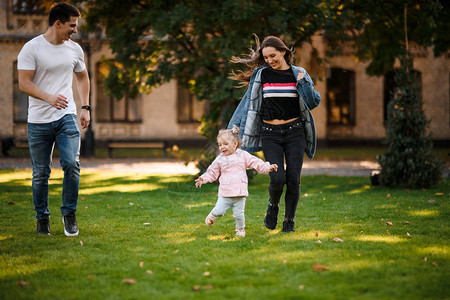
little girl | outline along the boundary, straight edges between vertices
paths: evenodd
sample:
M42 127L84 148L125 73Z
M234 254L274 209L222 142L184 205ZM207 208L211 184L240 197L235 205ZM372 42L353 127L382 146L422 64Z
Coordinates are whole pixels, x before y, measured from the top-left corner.
M236 236L245 236L245 218L244 213L246 197L248 196L248 180L246 172L247 168L251 168L261 173L267 173L277 170L278 166L262 160L240 149L239 130L235 125L232 130L220 130L217 138L220 154L208 168L205 173L195 180L196 187L200 187L205 183L214 182L219 178L219 186L218 199L215 206L206 218L205 222L208 226L212 226L218 217L224 215L227 210L231 207L233 208L233 216L236 222Z

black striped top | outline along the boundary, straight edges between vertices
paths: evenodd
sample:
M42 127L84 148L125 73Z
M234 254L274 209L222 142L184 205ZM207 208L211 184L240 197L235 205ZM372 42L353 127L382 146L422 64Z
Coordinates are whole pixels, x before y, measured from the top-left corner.
M263 100L261 110L263 120L268 120L268 121L276 119L284 120L288 120L293 118L300 117L300 113L299 96L296 89L296 80L291 69L285 70L275 70L271 68L267 68L262 71L261 78L263 90Z

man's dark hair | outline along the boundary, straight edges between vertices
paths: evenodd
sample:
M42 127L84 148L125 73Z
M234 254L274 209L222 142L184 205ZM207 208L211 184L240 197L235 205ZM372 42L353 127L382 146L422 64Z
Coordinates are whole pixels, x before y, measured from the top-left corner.
M81 15L78 9L72 5L65 3L56 3L51 6L49 16L49 26L51 26L58 20L59 20L63 23L70 21L71 16L72 17L80 17Z

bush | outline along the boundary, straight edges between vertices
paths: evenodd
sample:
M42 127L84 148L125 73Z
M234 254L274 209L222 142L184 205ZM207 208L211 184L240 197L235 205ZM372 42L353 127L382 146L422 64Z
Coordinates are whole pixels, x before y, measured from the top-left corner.
M429 123L422 109L422 105L421 100L415 85L415 76L412 70L412 61L406 57L402 59L401 67L397 69L395 78L397 86L388 110L387 131L387 141L389 148L387 153L378 157L377 159L381 167L381 171L379 175L379 180L380 184L388 186L402 186L412 188L422 188L431 186L438 183L442 175L442 169L443 163L431 153L433 145L431 139L431 135L426 133Z

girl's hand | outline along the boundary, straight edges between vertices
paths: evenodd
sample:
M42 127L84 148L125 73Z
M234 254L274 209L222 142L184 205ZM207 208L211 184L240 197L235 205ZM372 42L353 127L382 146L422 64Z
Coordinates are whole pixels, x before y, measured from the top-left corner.
M277 171L278 167L277 164L271 164L270 167L270 172L275 171Z
M202 178L200 177L196 179L195 182L195 186L197 187L201 187L203 183L204 183Z

